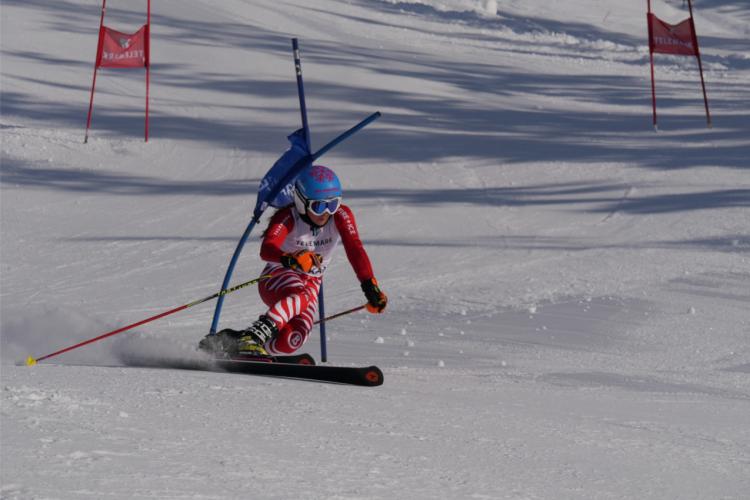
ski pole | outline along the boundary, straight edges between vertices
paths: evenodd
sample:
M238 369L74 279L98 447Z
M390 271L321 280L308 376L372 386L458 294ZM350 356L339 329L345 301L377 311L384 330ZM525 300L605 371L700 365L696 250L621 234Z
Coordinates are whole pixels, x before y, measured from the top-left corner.
M363 304L365 305L358 306L354 308L323 318L314 322L313 325L315 325L326 322L331 320L363 309L366 308L367 304Z
M38 362L64 353L89 344L145 324L155 320L200 304L221 296L223 296L238 290L257 283L270 277L270 275L263 275L258 278L248 281L227 289L222 290L210 296L183 305L169 310L140 321L112 331L41 357L37 358L29 356L26 361L26 365L33 366Z

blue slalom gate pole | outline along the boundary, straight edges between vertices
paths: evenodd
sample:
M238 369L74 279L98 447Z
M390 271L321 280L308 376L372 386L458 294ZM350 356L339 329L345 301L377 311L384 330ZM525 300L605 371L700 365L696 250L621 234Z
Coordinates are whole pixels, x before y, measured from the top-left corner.
M382 116L381 112L375 112L353 127L338 136L312 155L312 161L316 160L325 154L330 150L357 132Z
M319 315L320 321L319 325L320 337L321 362L327 362L327 349L326 326L325 316L324 293L324 289L323 282L321 279L321 284L319 294Z
M259 219L254 217L248 225L237 246L231 259L220 290L223 291L227 289L237 261L246 242L249 236ZM220 314L226 294L222 294L218 298L210 330L210 334L215 334L217 330Z
M299 102L302 125L307 145L311 146L311 140L306 105L299 47L297 38L293 38L292 43ZM321 362L327 362L327 353L326 322L321 320L325 318L324 295L323 281L321 277L321 284L318 297L319 303L319 317L321 321L319 324L321 356Z
M308 121L303 82L302 75L301 62L298 42L298 38L293 38L292 43L295 69L297 84L302 126L305 135L306 143L310 146L310 133Z

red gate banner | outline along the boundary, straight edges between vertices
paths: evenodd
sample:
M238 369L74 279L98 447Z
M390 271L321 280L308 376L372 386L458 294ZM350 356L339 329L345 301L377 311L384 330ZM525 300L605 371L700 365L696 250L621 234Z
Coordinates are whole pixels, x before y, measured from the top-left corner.
M688 18L676 25L671 25L657 18L652 12L648 14L650 26L649 32L650 38L649 42L651 52L677 55L698 56L698 50L695 42L696 38L693 29L692 19Z
M150 78L150 37L151 15L151 0L147 0L146 24L134 33L130 34L117 31L107 27L104 24L107 0L102 0L102 6L99 29L97 49L94 68L84 142L88 142L89 132L91 125L93 110L93 105L97 75L99 68L145 68L146 81L145 124L144 140L148 143L149 133L149 100Z
M692 0L687 0L690 17L675 25L668 24L655 16L651 10L651 0L647 0L647 16L651 77L653 120L654 129L658 130L657 122L655 77L654 66L654 53L677 55L694 56L697 60L706 113L707 127L712 127L701 58L693 14Z
M130 34L123 33L104 26L102 35L101 50L99 50L96 63L97 67L122 68L144 67L149 65L148 42L148 25L144 25L136 33Z

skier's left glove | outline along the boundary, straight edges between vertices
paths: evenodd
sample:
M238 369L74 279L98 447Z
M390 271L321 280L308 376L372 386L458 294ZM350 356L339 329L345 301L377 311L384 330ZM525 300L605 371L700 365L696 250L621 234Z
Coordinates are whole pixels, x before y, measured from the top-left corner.
M370 313L382 313L386 308L388 300L386 295L381 291L375 278L371 278L361 282L361 287L368 301L367 308Z

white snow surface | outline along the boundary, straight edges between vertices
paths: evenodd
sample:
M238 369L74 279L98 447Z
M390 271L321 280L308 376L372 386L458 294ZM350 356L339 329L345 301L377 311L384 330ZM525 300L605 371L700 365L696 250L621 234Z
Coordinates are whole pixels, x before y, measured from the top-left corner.
M6 499L462 499L746 499L750 490L750 220L750 5L744 0L694 1L713 125L707 130L695 59L656 55L659 133L652 129L645 3L614 0L221 0L161 0L153 3L151 141L143 142L144 71L100 70L90 142L82 144L100 13L100 0L2 0L2 233L1 498ZM286 135L300 126L290 40L299 39L314 149L377 109L384 117L323 157L339 174L390 307L383 315L353 314L329 324L329 365L379 365L386 375L383 387L366 388L242 375L127 366L127 360L140 357L186 358L209 328L213 301L28 367L18 364L214 293L254 206L258 180L287 146ZM364 302L357 282L341 251L326 277L326 307L331 314ZM253 288L228 295L221 325L244 327L264 310ZM131 32L144 23L145 1L109 0L106 25ZM242 255L233 282L249 280L260 272L257 228ZM681 0L654 0L656 14L672 23L688 17ZM303 349L318 356L317 332Z

